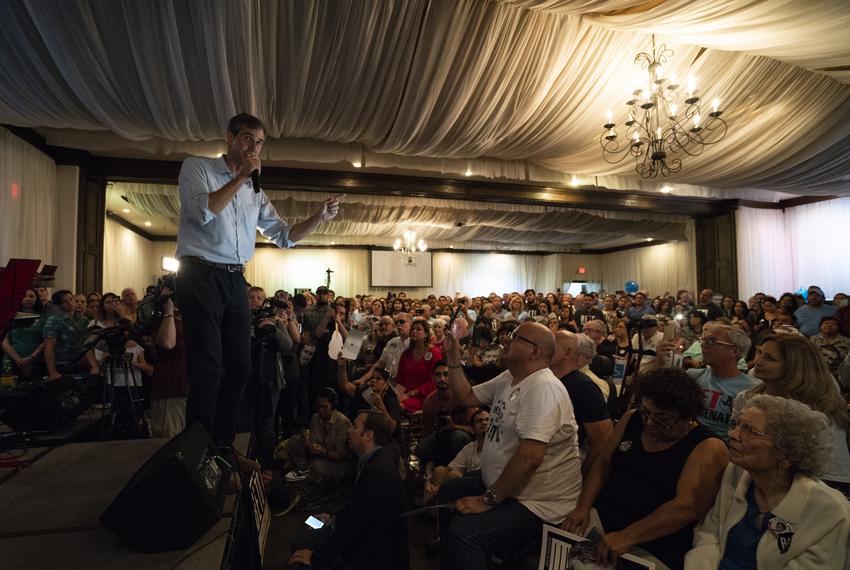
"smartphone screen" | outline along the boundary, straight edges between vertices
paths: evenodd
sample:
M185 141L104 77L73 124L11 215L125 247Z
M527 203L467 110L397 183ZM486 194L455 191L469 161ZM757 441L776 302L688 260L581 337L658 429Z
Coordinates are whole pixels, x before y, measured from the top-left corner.
M320 520L313 516L309 516L305 521L307 525L314 529L319 529L323 527L324 523Z
M671 322L666 325L664 329L663 340L666 341L672 341L676 336L676 332L677 326L675 322Z

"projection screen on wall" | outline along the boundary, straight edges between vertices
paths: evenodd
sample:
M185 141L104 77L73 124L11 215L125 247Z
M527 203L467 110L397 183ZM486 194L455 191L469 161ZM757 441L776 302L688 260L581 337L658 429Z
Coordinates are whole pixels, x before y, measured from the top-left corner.
M376 288L385 287L391 288L414 287L432 287L432 256L431 252L420 253L416 256L415 265L408 265L396 251L377 251L373 250L370 257L371 267L371 286Z

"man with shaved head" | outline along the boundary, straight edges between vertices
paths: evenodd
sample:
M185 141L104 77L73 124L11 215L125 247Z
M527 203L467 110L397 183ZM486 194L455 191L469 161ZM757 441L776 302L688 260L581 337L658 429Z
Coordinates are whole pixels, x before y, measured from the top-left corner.
M613 430L613 424L610 418L604 395L599 386L579 369L583 366L583 359L579 345L580 335L564 330L560 330L555 333L556 343L555 355L550 365L552 372L561 380L568 391L579 427L579 443L586 451L582 472L587 472L596 457L601 451L606 440Z
M452 502L457 515L443 509L440 514L442 568L486 568L491 554L522 545L539 537L543 523L559 524L574 507L581 489L581 466L575 417L566 388L549 368L556 349L554 333L539 323L524 322L512 332L505 343L502 359L508 370L488 382L472 387L463 374L458 340L447 332L445 344L450 386L457 404L468 407L489 406L491 419L482 450L480 474L451 480L441 485L439 503Z

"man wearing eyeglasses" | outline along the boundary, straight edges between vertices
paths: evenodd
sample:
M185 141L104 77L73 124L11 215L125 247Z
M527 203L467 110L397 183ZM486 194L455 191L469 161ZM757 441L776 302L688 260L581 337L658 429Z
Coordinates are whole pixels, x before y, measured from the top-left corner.
M751 341L747 334L737 327L712 323L706 323L700 340L702 351L702 358L706 368L694 368L686 371L701 386L705 400L705 409L700 413L699 422L724 441L728 441L729 424L732 414L733 402L736 395L757 385L759 381L738 370L738 360L749 351ZM672 351L668 342L658 349L664 353L666 359L670 359Z
M394 322L398 336L393 338L388 341L380 357L362 377L354 381L354 384L358 386L368 381L373 375L375 370L380 368L388 370L392 379L396 377L399 361L402 353L409 347L410 342L409 338L412 320L411 316L407 313L399 313L395 315Z
M459 404L468 407L488 406L491 410L491 422L488 428L481 456L481 474L446 481L439 490L439 503L452 502L457 515L443 509L440 515L442 568L486 568L491 555L517 547L539 537L543 522L558 525L574 507L581 489L581 463L578 446L577 427L572 405L565 387L549 368L556 347L553 331L538 323L524 322L508 337L502 359L508 369L492 380L472 387L464 376L460 362L461 354L457 339L448 332L445 344L450 387Z

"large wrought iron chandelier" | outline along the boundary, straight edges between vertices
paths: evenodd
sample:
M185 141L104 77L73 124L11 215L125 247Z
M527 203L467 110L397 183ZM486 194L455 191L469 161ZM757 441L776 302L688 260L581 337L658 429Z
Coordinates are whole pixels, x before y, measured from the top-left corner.
M609 111L600 138L604 159L611 164L617 164L630 155L635 159L637 173L644 178L653 178L678 173L682 167L682 155L699 156L706 145L717 143L725 137L728 124L721 118L720 101L715 98L712 103L712 111L704 115L700 107L701 99L697 94L695 79L691 76L687 80L684 99L680 101L681 86L677 82L676 76L664 77L663 67L675 53L664 44L656 48L654 34L651 53L643 52L637 54L634 61L646 72L646 85L630 92L627 100L628 116L618 134L618 125L613 122L613 113Z
M416 257L421 253L426 251L427 245L423 239L417 239L416 232L407 229L403 234L403 239L396 239L394 244L393 249L400 254L403 262L408 266L416 266Z

